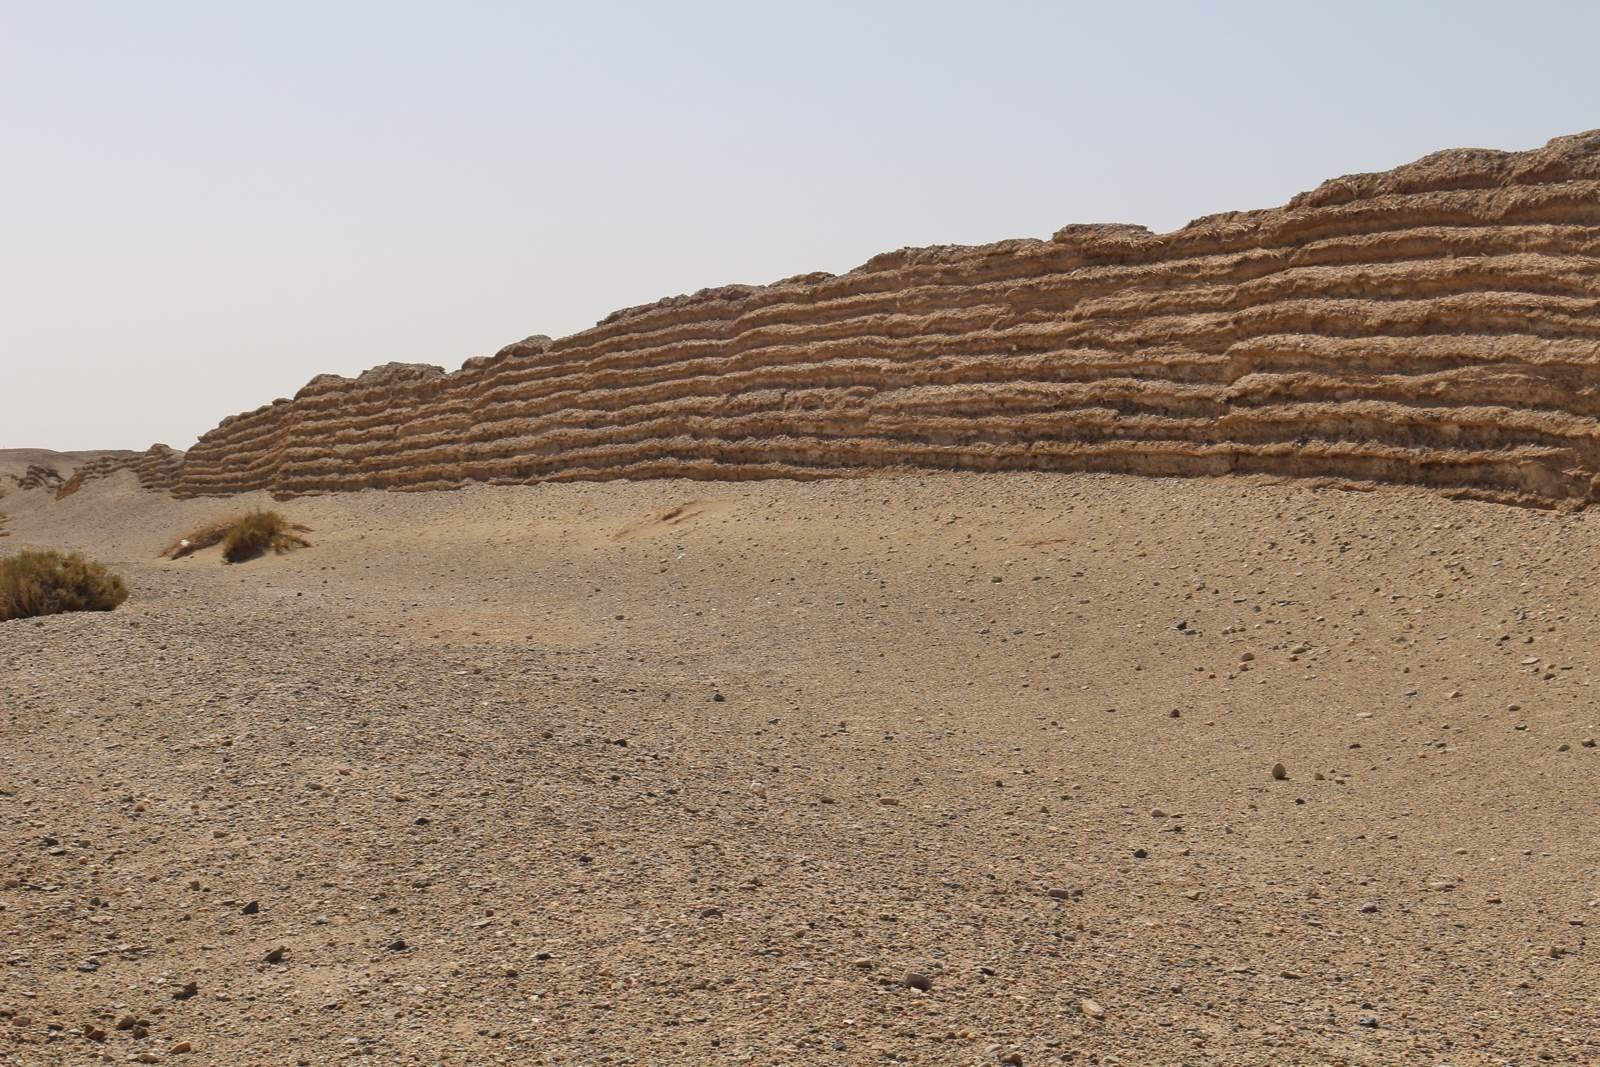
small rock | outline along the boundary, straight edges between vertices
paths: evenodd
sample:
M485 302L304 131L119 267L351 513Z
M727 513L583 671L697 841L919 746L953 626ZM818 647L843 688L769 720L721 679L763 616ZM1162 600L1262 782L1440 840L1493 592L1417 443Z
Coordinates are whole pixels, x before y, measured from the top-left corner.
M269 951L263 958L263 962L269 964L276 964L282 962L285 957L287 951L286 947L280 946Z
M1288 776L1286 768L1283 763L1277 763L1272 767L1271 774L1272 778L1279 781L1286 780Z
M173 993L173 999L178 1000L187 1000L198 994L198 986L196 982L192 981L187 983L179 990Z
M900 982L904 987L925 992L931 991L932 982L929 977L918 972L907 972Z
M247 915L254 915L258 914L260 910L260 904L256 901L251 901L242 907L242 914Z
M1379 912L1379 905L1375 902L1370 901L1361 905L1360 910L1361 914L1373 914Z
M1378 1021L1375 1016L1369 1014L1360 1016L1358 1020L1358 1025L1368 1028L1376 1028L1378 1025Z
M188 1053L192 1051L192 1046L190 1042L186 1041L180 1041L171 1046L168 1051L168 1055L176 1055Z
M1103 1019L1105 1016L1105 1010L1096 1000L1085 998L1080 1003L1080 1011L1086 1016L1093 1019Z

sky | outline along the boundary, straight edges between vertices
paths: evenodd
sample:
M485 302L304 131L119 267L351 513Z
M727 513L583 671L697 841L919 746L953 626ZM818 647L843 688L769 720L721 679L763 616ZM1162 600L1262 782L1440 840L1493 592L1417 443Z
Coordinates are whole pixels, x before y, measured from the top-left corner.
M1554 136L1600 127L1600 4L1540 2L977 2L442 2L0 2L0 447L182 449L224 417L292 394L317 373L353 374L390 360L456 366L530 334L575 333L616 309L716 284L766 282L815 269L842 272L894 247L1047 236L1067 222L1133 222L1164 232L1216 211L1274 206L1334 175L1389 168L1444 147L1534 148Z

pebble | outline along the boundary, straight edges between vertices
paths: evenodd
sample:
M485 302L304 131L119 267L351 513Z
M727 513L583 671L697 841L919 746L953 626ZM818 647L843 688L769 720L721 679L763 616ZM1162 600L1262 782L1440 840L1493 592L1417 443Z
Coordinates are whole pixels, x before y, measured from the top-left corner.
M927 992L932 989L932 980L927 976L918 972L907 972L901 980L902 985L907 988Z
M1288 774L1285 765L1281 763L1276 763L1271 770L1271 775L1274 780L1287 780Z
M1098 1019L1103 1019L1105 1016L1105 1009L1095 1000L1086 998L1081 1001L1079 1006L1082 1013L1089 1018Z

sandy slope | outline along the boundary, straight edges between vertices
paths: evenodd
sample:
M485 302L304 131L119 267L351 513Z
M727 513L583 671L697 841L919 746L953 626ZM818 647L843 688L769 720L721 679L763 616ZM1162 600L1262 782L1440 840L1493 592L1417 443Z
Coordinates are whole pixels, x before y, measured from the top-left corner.
M119 612L0 625L0 1062L72 1065L144 1052L180 1063L985 1063L1472 1064L1600 1060L1600 972L1588 941L1600 919L1600 756L1593 676L1600 521L1394 491L1350 494L1257 483L1029 475L936 475L819 483L606 483L304 498L287 509L314 528L312 550L230 569L208 555L172 565L151 558L172 535L228 506L140 493L126 472L59 502L16 493L6 545L79 545L120 564L135 593Z

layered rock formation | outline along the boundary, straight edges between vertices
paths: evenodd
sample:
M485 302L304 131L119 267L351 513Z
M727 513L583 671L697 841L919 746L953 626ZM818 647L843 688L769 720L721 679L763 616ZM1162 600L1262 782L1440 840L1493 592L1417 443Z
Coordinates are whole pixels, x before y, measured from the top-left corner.
M171 486L182 497L259 490L288 495L377 487L419 489L549 479L827 477L892 466L988 470L1033 469L1206 476L1237 472L1411 483L1504 498L1580 506L1596 498L1600 459L1600 130L1525 153L1449 150L1385 173L1337 178L1277 209L1210 216L1168 235L1122 225L1067 226L1051 239L894 251L843 275L809 274L763 287L727 286L615 313L590 330L555 341L534 337L454 371L392 364L351 379L319 376L292 398L224 421L184 457Z
M182 469L184 454L162 444L156 444L143 453L105 455L86 461L76 469L71 477L59 484L56 494L58 500L75 492L86 482L125 470L133 471L141 486L148 490L170 491L175 487Z
M40 465L30 465L16 484L19 489L25 491L39 489L54 489L60 487L64 480L60 473L52 467Z

